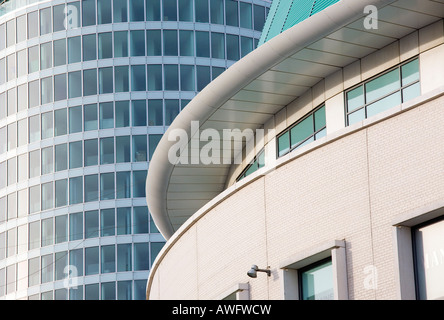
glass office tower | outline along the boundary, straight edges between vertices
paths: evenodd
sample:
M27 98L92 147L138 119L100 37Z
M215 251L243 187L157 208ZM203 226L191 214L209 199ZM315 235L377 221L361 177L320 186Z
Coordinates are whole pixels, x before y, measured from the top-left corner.
M182 108L213 79L257 45L269 6L266 0L101 0L65 1L11 0L0 6L0 299L145 299L146 282L151 265L165 241L152 222L145 200L145 181L150 158L161 136Z

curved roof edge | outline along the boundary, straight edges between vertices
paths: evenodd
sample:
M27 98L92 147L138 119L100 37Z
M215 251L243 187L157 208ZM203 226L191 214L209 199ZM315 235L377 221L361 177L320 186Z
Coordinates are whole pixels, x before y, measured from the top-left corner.
M234 64L208 85L180 112L160 141L154 153L149 166L146 183L147 203L153 219L159 230L166 239L170 238L175 231L168 215L167 208L167 191L175 164L168 162L168 153L170 149L177 142L168 140L169 133L176 129L185 130L190 137L192 121L200 121L200 126L228 100L258 77L277 64L308 45L344 26L364 16L364 7L368 5L374 5L379 8L395 1L396 0L368 0L364 1L348 0L342 0L289 29L265 43Z

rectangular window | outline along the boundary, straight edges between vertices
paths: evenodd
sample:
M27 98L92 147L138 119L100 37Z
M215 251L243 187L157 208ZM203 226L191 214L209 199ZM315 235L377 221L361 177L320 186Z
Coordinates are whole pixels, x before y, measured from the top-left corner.
M179 10L179 21L185 21L192 22L193 20L193 1L191 0L178 0Z
M26 40L26 16L25 14L18 17L17 18L17 26L16 31L17 39L17 43L19 43Z
M54 235L53 222L53 218L49 218L41 221L41 229L42 227L41 236L41 245L42 247L46 246L51 245L54 243Z
M43 176L43 174L48 174L53 172L53 147L42 148L41 154L42 170L41 172Z
M195 21L201 23L205 23L209 22L209 9L208 0L195 0Z
M278 157L280 157L295 149L303 146L322 137L324 137L326 133L325 106L322 106L311 112L300 120L294 125L278 136Z
M117 163L130 162L130 136L116 136L116 161Z
M115 210L116 209L113 208L109 209L102 209L100 213L101 217L101 226L100 231L101 237L108 236L114 236L115 234Z
M226 36L227 46L227 59L236 61L239 60L240 49L239 46L239 37L236 35L231 35L227 34Z
M76 106L74 107L70 107L69 110L69 132L72 133L81 132L82 130L82 107L80 106Z
M74 250L70 250L69 253L69 264L76 268L78 277L79 276L83 276L83 249L78 249Z
M115 245L109 245L105 246L101 246L101 273L108 273L115 272L115 265L116 261L115 256Z
M67 64L66 63L66 53L67 55L66 46L66 39L59 39L61 40L56 40L53 42L54 58L54 66L58 66Z
M103 59L112 58L112 32L108 32L104 33L99 33L98 36L98 55L99 59Z
M150 134L149 137L149 160L151 160L154 152L156 148L162 137L162 135L160 134Z
M67 251L61 251L63 252L59 252L55 253L55 280L64 280L66 276L66 271L65 269L68 265L68 255ZM58 292L60 292L60 289L55 290L56 296L56 301ZM62 299L66 301L66 298Z
M97 201L98 199L98 176L99 175L96 174L92 175L86 175L84 178L84 186L85 184L84 191L84 202Z
M145 258L149 256L149 244L147 243L134 243L134 271L149 270L149 260Z
M164 42L163 50L163 54L166 56L177 56L178 54L178 47L177 30L164 30L163 33L163 44Z
M29 74L39 71L39 46L38 45L28 48L28 70Z
M162 1L163 5L163 11L162 9L163 15L163 21L177 21L177 4L176 0L164 0Z
M82 203L83 201L83 181L82 177L77 177L73 178L69 178L69 202L71 205L74 204Z
M91 211L86 211L85 214L85 228L84 232L85 236L85 239L99 237L99 215L98 210L95 210Z
M116 172L116 197L117 199L130 198L131 196L131 180L130 173L131 172L128 171L124 172Z
M26 110L28 107L28 103L27 84L25 83L23 84L18 86L17 89L17 108L18 112ZM1 115L0 117L1 119Z
M67 145L65 142L64 144L60 144L55 146L55 170L56 172L66 170L68 166L67 167L68 159Z
M17 101L16 92L15 88L7 91L7 112L8 116L16 113L17 105Z
M133 208L134 218L134 233L138 234L147 233L148 233L148 209L145 205L144 207L135 207Z
M83 212L80 212L76 213L71 213L69 216L69 240L72 241L76 240L83 239ZM84 267L82 267L77 271L82 271Z
M40 246L40 221L34 221L36 222L31 222L29 225L29 250L30 250L41 247Z
M113 128L114 126L114 107L112 102L107 102L103 103L100 103L99 108L99 125L100 129L104 129Z
M162 66L160 65L147 65L147 73L148 91L158 91L162 90L163 86L162 85Z
M123 22L127 22L128 20L128 14L127 1L113 1L113 15L114 23Z
M39 81L37 80L35 80L28 83L28 102L29 108L32 108L37 106L40 104L39 95Z
M98 163L98 139L90 139L84 141L84 167L88 166L97 165Z
M84 106L84 130L87 131L93 130L97 130L98 126L98 119L97 104L90 104Z
M146 100L134 100L130 103L132 104L132 126L146 126L146 109L147 111L146 104Z
M96 95L97 93L97 69L90 69L88 70L84 70L83 73L83 95L85 96L92 95Z
M253 39L248 37L245 37L241 36L241 57L243 57L245 56L253 50Z
M212 58L224 59L225 57L225 50L224 35L225 34L212 32L211 35L211 54Z
M223 0L210 0L210 3L211 23L218 24L223 24L224 22L224 4Z
M112 13L111 0L98 0L97 3L97 20L98 24L105 24L112 23Z
M83 61L96 60L96 34L89 34L87 35L83 35Z
M46 112L41 115L41 130L42 140L44 139L53 137L53 113L51 112Z
M262 31L264 26L265 20L265 7L259 5L255 5L253 6L254 16L254 30L258 31Z
M41 261L41 268L42 266L41 273L41 283L45 283L53 281L53 276L54 268L53 270L54 265L53 258L53 254L50 254L42 256Z
M132 161L135 162L146 162L147 160L147 136L145 135L133 135L133 157Z
M66 74L60 74L54 76L54 101L66 100L67 96L67 78Z
M55 208L64 206L68 204L68 183L67 179L61 179L63 180L59 180L55 181Z
M141 171L133 171L133 197L138 198L136 197L141 197L145 198L145 192L146 174L147 172L143 170L139 170Z
M59 109L54 111L54 136L59 136L67 134L67 110L68 109L64 108L63 109Z
M29 178L32 178L37 176L40 175L40 154L39 150L36 150L29 153Z
M7 47L11 46L15 44L16 36L16 20L14 19L7 21L6 26L6 35Z
M81 61L81 41L80 36L78 36L74 37L68 38L68 63L76 63Z
M147 55L150 56L161 56L162 54L161 31L159 30L147 30L147 36L146 34L147 40Z
M40 70L42 70L47 69L52 67L52 42L48 42L40 45Z
M149 21L159 21L161 20L160 9L160 0L146 0L146 20Z
M49 182L47 183L42 184L42 189L41 193L42 199L41 205L42 207L42 211L45 210L52 209L54 205L54 200L53 183Z
M69 143L69 167L70 169L82 167L82 160L83 156L82 151L82 141L75 141L77 142L73 142Z
M163 124L163 101L159 99L154 99L156 100L148 100L148 122L149 126L162 126Z
M239 24L238 5L238 1L230 0L225 0L225 12L226 24L230 26L235 26L236 28Z
M196 73L197 91L202 91L211 80L210 73L210 67L206 66L197 66Z
M129 101L116 101L115 104L115 115L116 113L115 120L115 124L116 128L123 127L128 127L129 125Z
M110 137L106 138L101 138L100 141L100 164L107 164L114 163L114 139L113 137Z
M187 30L180 30L179 34L180 38L179 43L180 41L180 55L183 56L194 56L194 35L193 31Z
M114 33L114 56L115 58L120 57L128 57L128 31L117 31L115 32Z
M194 65L180 65L180 75L181 91L195 91L195 72Z
M165 100L165 125L167 126L171 125L171 124L175 118L179 113L179 100L172 99L169 99Z
M179 90L178 68L178 65L164 65L164 89L167 90L175 91Z
M64 11L65 11L65 6L66 5L63 4L59 5L53 6L53 32L61 31L66 29L64 23L65 25L65 20L67 16Z
M250 29L252 28L252 7L251 3L241 2L239 2L240 6L240 18L241 16L240 23L240 27Z
M301 300L333 300L334 296L334 292L332 262L330 257L328 259L312 265L298 271L299 279L301 296L300 297Z
M116 66L115 69L115 82L114 80L115 86L115 92L128 92L129 90L129 70L128 66Z
M38 11L35 11L28 13L28 22L27 29L28 39L30 39L38 36Z
M117 272L132 271L132 255L131 244L118 244L117 247Z
M48 77L41 79L41 103L44 104L53 102L53 80L51 75L50 77Z
M85 248L85 275L91 275L98 274L99 272L99 247L91 247L89 248ZM88 295L87 291L86 293L85 291L85 295ZM98 298L98 293L97 296Z
M62 243L68 241L68 216L66 215L62 215L60 216L56 216L55 219L55 243Z
M27 74L27 64L26 49L17 52L17 77L19 77L23 76Z
M68 72L68 96L69 98L73 98L80 97L82 93L82 87L81 83L82 83L81 71L76 71L72 72Z
M145 13L144 6L144 0L131 0L129 1L130 7L130 21L144 21L144 11Z
M400 104L421 95L419 79L419 59L414 59L382 75L370 80L359 86L350 90L345 93L346 97L347 124L350 125L389 109Z
M100 176L100 198L101 200L105 200L114 199L115 197L115 193L114 195L115 190L114 185L114 173L102 173Z
M129 207L125 207L121 208L117 208L117 235L120 235L131 234L131 227L132 223L131 216L131 208Z
M96 18L95 1L96 0L82 0L82 26L86 26L95 25L96 23L95 16Z
M146 82L145 65L134 65L132 66L131 67L131 90L134 91L146 91Z
M51 11L51 7L47 7L49 8L41 9L40 12L40 35L42 35L50 33L52 30L52 26Z

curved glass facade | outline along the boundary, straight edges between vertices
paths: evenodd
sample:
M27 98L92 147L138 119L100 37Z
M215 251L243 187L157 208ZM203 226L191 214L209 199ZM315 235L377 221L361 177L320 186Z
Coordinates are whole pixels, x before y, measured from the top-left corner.
M80 1L9 1L0 18L0 299L145 299L145 289L150 267L165 241L152 221L145 201L145 182L149 161L160 138L175 117L197 93L233 63L251 51L257 44L269 6L266 1L198 0L84 0Z

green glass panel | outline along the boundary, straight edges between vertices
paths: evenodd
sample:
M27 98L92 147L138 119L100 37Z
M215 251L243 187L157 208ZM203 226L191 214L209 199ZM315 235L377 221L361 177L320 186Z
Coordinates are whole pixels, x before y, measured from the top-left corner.
M320 131L316 134L315 138L316 136L316 140L326 136L327 131L328 130L324 129Z
M278 155L281 156L289 152L290 148L290 135L289 131L288 131L278 138Z
M400 85L400 80L399 69L396 69L383 75L371 81L366 84L366 98L367 104L390 93L400 88L401 84Z
M364 118L365 120L365 109L363 108L356 111L354 112L348 116L348 125L351 125L358 122L363 120Z
M294 0L292 4L282 31L284 31L288 29L298 23L310 17L313 5L315 1L316 0Z
M329 261L305 271L301 273L302 283L302 300L331 300L334 298L333 281L333 276L332 263L333 262Z
M367 108L367 117L370 117L389 109L393 107L401 104L401 94L399 91L395 93L370 105Z
M405 102L415 98L421 95L421 92L420 83L418 82L404 89L402 93L403 97L403 102Z
M265 152L263 151L259 154L258 159L258 167L261 168L265 166Z
M364 95L363 86L360 86L348 92L347 93L347 111L350 112L364 105L365 103Z
M290 130L291 136L291 147L293 147L297 145L312 135L313 135L314 131L313 120L313 115L311 115L305 119L298 124Z
M326 126L326 120L325 109L325 105L318 110L316 111L314 115L315 119L315 131L318 131Z
M419 60L417 59L406 64L401 67L402 81L402 85L404 86L419 80Z
M245 178L246 177L254 172L259 168L257 168L257 164L255 161L253 164L249 166L250 167L246 170L245 174Z

